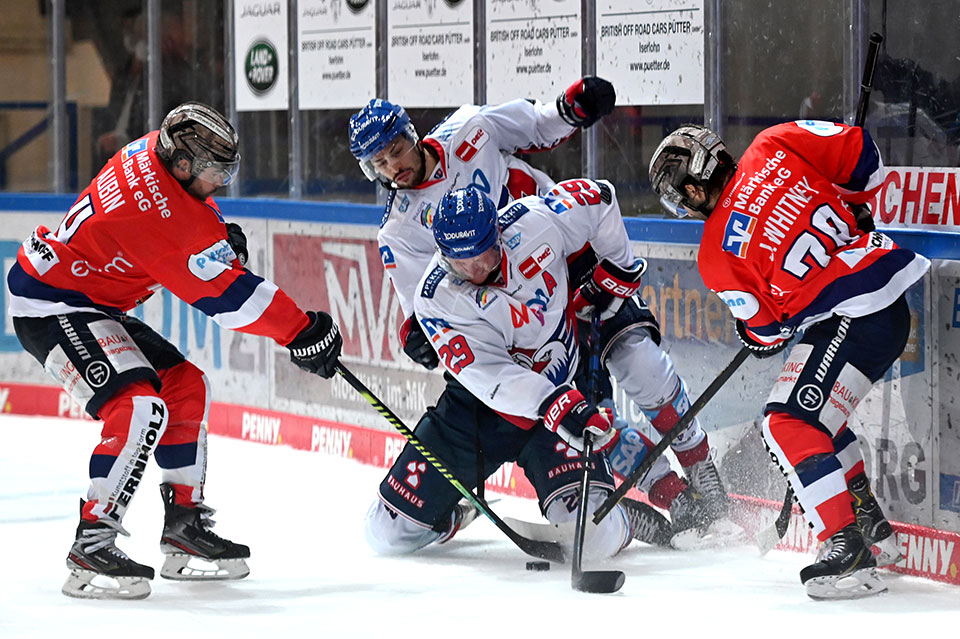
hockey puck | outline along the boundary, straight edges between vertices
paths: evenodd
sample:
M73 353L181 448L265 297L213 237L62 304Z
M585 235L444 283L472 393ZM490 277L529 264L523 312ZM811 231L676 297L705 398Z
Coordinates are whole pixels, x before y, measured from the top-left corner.
M531 571L546 571L550 570L550 563L547 561L530 561L526 563L526 570Z

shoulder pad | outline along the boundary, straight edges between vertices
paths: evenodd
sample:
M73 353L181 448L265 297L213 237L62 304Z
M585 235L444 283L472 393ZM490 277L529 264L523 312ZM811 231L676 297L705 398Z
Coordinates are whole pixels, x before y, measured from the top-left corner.
M519 201L515 201L511 206L501 213L498 217L501 232L508 228L530 210L526 205Z
M447 271L440 266L436 266L430 273L425 280L421 292L421 297L428 298L433 298L434 295L439 284L447 273Z

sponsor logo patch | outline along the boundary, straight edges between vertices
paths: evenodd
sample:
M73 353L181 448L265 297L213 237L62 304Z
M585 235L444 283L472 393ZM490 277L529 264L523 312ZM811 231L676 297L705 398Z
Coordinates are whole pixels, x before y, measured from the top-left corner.
M486 143L489 138L489 136L483 128L479 126L474 126L467 134L455 151L455 155L464 162L469 162Z
M188 258L188 268L195 277L204 281L211 281L225 271L230 270L230 265L236 256L226 239L217 242L199 253L193 254Z
M527 279L532 279L544 269L552 263L556 256L556 254L548 244L544 243L539 246L534 252L522 261L519 266L520 273Z
M393 269L397 267L396 261L391 249L386 245L382 245L379 249L383 266L386 269Z
M756 218L737 211L733 211L728 219L722 242L722 249L733 254L739 258L744 259L746 256L752 234L756 226Z

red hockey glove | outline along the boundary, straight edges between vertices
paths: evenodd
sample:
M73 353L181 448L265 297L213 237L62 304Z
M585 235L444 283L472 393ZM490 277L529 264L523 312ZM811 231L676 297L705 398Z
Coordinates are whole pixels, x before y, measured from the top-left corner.
M573 308L580 319L587 321L593 308L599 309L602 322L614 316L626 300L634 295L640 289L642 276L647 267L645 260L638 258L631 268L623 268L604 258L593 272L592 279L580 287L576 292L573 299Z
M766 358L781 352L790 344L790 336L779 342L772 344L764 344L754 339L748 334L746 326L743 321L738 319L736 322L736 328L739 339L751 352L755 356L761 359Z
M342 348L342 338L336 324L328 313L321 311L307 311L311 323L299 333L287 346L291 354L291 361L300 368L325 378L331 378L336 372L335 368Z
M611 113L615 105L616 97L615 89L611 83L601 78L593 76L586 76L579 80L558 96L556 104L559 113L562 119L572 126L585 128L590 126L602 117Z
M580 392L568 384L559 387L541 403L538 411L546 428L555 433L570 446L579 451L583 450L584 443L583 432L589 432L593 435L594 452L604 451L614 446L618 439L618 432L613 427L613 414L608 408L598 408L588 403Z
M414 361L431 371L439 365L438 357L424 332L415 315L405 320L400 329L400 337L404 353Z

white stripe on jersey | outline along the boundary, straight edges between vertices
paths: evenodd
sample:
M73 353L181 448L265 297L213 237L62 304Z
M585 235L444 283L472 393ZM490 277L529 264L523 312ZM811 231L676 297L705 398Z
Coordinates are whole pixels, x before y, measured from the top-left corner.
M216 314L211 318L224 328L236 330L256 322L266 311L278 290L275 284L264 279L240 308L234 311Z

